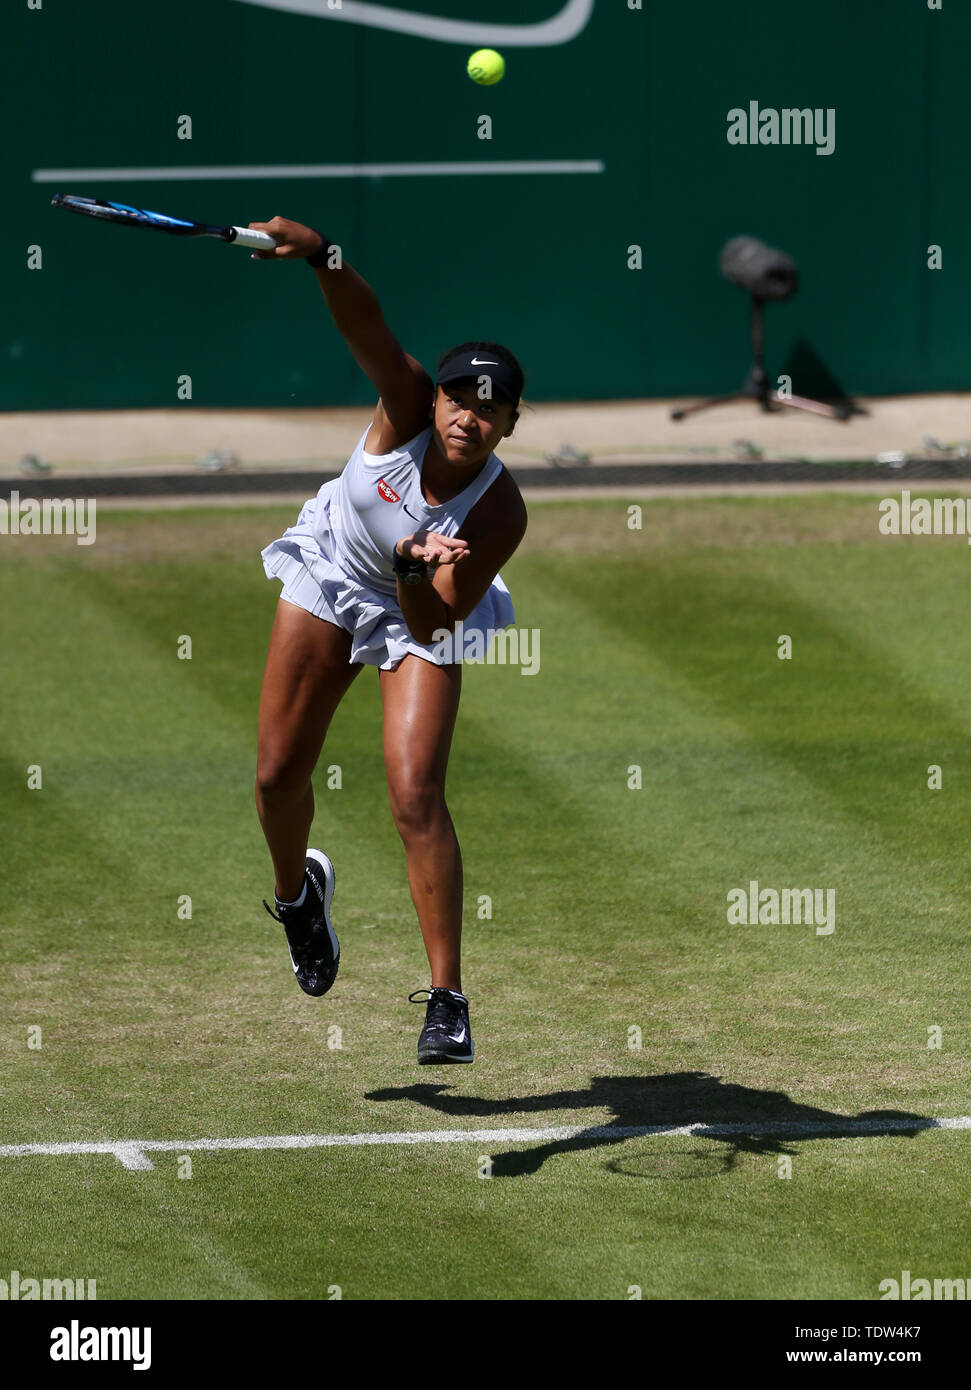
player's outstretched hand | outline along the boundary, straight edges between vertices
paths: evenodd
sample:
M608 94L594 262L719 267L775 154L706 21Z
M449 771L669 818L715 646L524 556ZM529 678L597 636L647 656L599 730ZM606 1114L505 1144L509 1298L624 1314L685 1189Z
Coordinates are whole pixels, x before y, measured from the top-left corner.
M433 566L457 564L469 554L469 547L466 540L420 529L412 535L404 538L397 543L397 549L403 558L416 560L420 559Z
M266 223L252 222L248 224L249 229L266 232L274 238L277 244L275 251L262 251L253 253L254 259L302 259L314 254L323 244L320 235L311 228L291 220L276 216Z

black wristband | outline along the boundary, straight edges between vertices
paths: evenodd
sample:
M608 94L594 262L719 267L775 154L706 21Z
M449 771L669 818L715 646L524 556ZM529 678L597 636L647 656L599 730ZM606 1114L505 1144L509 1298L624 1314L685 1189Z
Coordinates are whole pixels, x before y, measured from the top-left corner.
M424 560L407 559L399 554L396 546L392 554L393 568L395 575L401 578L406 583L413 584L419 582L427 577L427 564Z
M308 265L316 269L327 267L328 257L333 244L329 240L325 235L321 233L315 228L311 228L321 239L322 243L319 249L310 256L305 258Z

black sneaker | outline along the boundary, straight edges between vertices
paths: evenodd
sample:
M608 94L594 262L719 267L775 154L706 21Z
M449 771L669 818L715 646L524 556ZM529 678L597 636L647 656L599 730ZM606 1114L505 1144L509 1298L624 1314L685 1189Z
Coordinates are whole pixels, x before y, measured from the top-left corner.
M442 987L416 991L409 996L409 1002L424 1003L417 995L428 994L425 1023L418 1042L418 1061L420 1065L433 1064L472 1063L474 1055L474 1044L471 1036L467 998Z
M339 969L340 951L338 939L330 922L329 913L335 882L334 866L326 855L316 849L308 849L306 861L306 898L299 907L281 903L275 898L276 912L264 901L264 906L271 916L284 925L291 962L298 984L305 993L317 997L326 993L333 984Z

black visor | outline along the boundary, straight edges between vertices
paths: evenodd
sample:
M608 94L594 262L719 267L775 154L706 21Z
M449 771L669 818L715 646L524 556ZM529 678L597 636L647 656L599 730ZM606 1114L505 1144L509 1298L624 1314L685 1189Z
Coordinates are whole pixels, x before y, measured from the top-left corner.
M480 349L461 352L452 356L442 365L435 384L442 385L458 380L488 378L490 385L490 395L516 402L519 398L517 372L506 363L493 357L488 351Z

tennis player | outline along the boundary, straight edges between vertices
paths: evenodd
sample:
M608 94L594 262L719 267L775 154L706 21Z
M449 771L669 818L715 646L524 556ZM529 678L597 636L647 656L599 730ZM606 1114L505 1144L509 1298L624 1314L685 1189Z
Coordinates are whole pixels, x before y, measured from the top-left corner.
M409 883L430 967L430 987L408 996L428 1006L418 1045L418 1063L472 1063L474 1048L461 976L462 857L445 799L446 771L461 689L461 652L444 639L461 619L466 638L504 628L514 619L513 605L498 571L518 547L526 528L526 510L518 488L493 451L514 429L524 378L514 354L495 342L465 342L442 356L434 383L420 363L403 351L384 319L375 292L318 231L280 217L250 227L270 233L278 245L258 259L306 260L313 268L334 322L380 397L373 416L339 478L326 483L303 507L295 524L261 552L267 576L284 582L270 639L259 710L256 801L275 872L275 916L283 925L297 982L311 996L326 994L338 973L339 945L330 917L335 871L327 855L307 846L315 807L311 779L335 708L363 666L378 667L383 711L383 747L391 810L406 851ZM483 291L471 283L465 287L474 299Z

